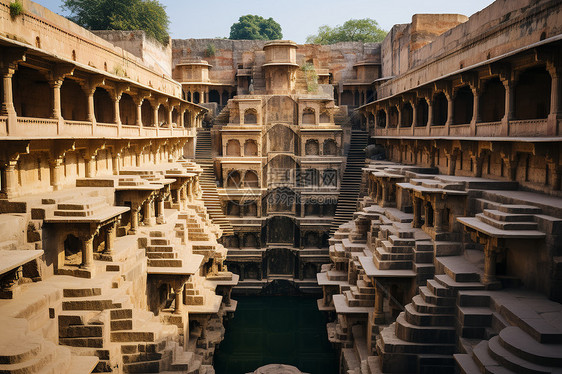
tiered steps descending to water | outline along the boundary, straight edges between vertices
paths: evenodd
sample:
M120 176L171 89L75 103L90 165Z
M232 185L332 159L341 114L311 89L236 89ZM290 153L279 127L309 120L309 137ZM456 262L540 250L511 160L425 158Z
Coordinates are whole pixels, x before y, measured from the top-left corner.
M346 167L341 182L340 191L338 197L338 201L332 226L329 233L333 235L339 226L353 218L353 214L356 210L358 201L362 176L362 169L365 164L365 154L364 150L368 141L368 134L360 130L352 130L350 148L347 156Z

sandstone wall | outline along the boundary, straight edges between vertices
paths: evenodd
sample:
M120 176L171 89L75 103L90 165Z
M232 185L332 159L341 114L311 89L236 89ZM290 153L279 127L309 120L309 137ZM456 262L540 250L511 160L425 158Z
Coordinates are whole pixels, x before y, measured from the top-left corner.
M21 42L23 47L37 49L48 55L53 55L58 58L73 61L93 70L101 70L125 79L129 79L142 85L153 87L154 89L181 98L181 88L179 84L168 77L163 77L161 73L155 72L142 59L116 46L68 20L29 0L22 0L24 13L13 18L9 15L9 8L10 0L0 0L0 37ZM146 51L152 50L152 47L144 46Z

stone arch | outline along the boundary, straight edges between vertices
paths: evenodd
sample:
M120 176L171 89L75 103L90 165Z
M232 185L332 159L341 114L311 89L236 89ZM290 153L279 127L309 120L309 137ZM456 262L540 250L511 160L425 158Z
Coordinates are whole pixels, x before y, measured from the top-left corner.
M383 109L381 109L377 111L377 127L380 128L385 128L387 124L386 123L386 111Z
M337 156L338 154L338 147L336 141L333 139L326 139L323 144L323 155Z
M403 127L411 127L413 119L413 109L411 104L408 100L408 102L404 102L401 107L401 121L400 126Z
M209 102L213 102L218 104L216 105L220 105L221 97L220 93L217 90L213 89L209 91Z
M331 123L331 117L328 111L324 111L320 113L319 122L321 123Z
M128 93L123 93L120 99L119 104L119 110L121 123L125 125L136 125L136 115L137 115L136 111L137 107L132 97Z
M524 70L519 76L514 88L514 119L518 120L537 119L543 119L548 117L550 111L551 91L551 76L543 65Z
M373 113L369 113L367 117L367 122L369 127L373 127L375 123L375 117Z
M461 87L456 90L455 95L453 99L453 108L454 106L453 115L453 124L467 124L471 122L473 115L473 111L474 97L470 86L466 85Z
M444 92L437 92L433 97L433 125L442 126L446 124L448 115L448 101L446 96Z
M305 155L319 155L319 145L318 140L314 139L309 139L306 141L305 148Z
M256 141L252 139L247 139L244 144L244 155L247 156L257 156L258 154L258 147Z
M13 102L17 115L22 117L51 118L52 112L52 91L47 80L43 74L37 70L33 69L29 67L20 65L12 77L12 84Z
M177 125L179 122L179 113L176 107L173 107L172 112L172 123Z
M397 127L398 123L399 114L398 110L396 106L391 106L389 109L389 122L388 127L394 128Z
M110 94L106 89L101 87L97 87L94 93L94 109L95 117L97 122L106 123L114 123L114 110L113 101Z
M183 119L184 127L186 128L190 128L192 124L191 121L191 112L188 110L186 110L183 115Z
M166 107L162 104L161 103L158 107L158 126L163 126L166 124L167 124L168 119L168 115Z
M252 170L249 170L245 173L244 178L244 187L258 188L259 186L259 180L258 176L256 172Z
M304 109L302 115L302 124L315 124L316 122L316 117L315 110L312 108L308 107Z
M239 156L241 155L240 150L240 142L236 139L231 139L227 141L226 150L226 156Z
M86 121L88 120L88 115L87 111L88 103L88 99L81 86L73 79L65 78L61 87L61 112L62 116L65 120Z
M144 99L141 106L141 114L142 122L143 126L154 126L153 119L153 108L149 100L148 99Z
M416 111L415 126L419 126L421 127L426 126L428 121L429 109L428 104L425 98L421 98L417 100L416 107Z
M234 170L234 171L229 172L227 178L227 187L232 188L238 188L241 184L241 176L239 171Z
M252 108L248 109L246 109L244 113L244 124L257 124L258 122L258 115L256 110Z
M505 88L499 77L494 77L484 82L482 93L479 98L479 117L482 122L498 122L504 117L505 111Z
M192 96L193 98L193 103L199 104L201 101L201 96L199 92L195 91Z

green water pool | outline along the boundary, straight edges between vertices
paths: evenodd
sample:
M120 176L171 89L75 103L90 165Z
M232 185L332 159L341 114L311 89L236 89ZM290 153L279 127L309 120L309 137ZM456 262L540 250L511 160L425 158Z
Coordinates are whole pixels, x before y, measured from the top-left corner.
M215 354L214 366L217 374L243 374L254 371L261 366L273 363L292 365L307 373L314 374L338 374L338 360L337 353L332 347L327 338L326 327L326 321L322 313L317 310L316 298L296 296L241 296L236 298L239 303L233 319L228 322L224 341L220 345Z

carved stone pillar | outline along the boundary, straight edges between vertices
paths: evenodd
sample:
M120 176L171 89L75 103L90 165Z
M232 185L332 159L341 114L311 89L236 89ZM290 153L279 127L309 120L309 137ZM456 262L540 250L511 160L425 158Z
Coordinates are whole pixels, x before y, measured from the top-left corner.
M139 223L139 207L135 205L131 207L131 209L130 228L128 232L128 234L134 235L137 231Z
M419 228L422 226L421 219L421 208L422 210L421 203L421 199L414 196L412 200L413 200L413 215L414 215L412 223L413 228Z
M152 200L149 199L144 203L143 208L144 218L143 223L146 225L151 225L153 224L152 205Z
M51 182L51 187L52 185L54 191L56 191L60 190L62 186L62 182L61 171L63 163L63 159L61 158L57 158L49 161L50 166Z
M377 284L375 284L375 295L374 318L374 322L377 324L383 324L384 322L384 296L383 292Z
M492 284L497 282L496 275L496 259L497 257L496 250L493 245L493 241L490 237L486 242L484 252L484 273L482 276L482 282L486 285Z
M436 205L434 208L434 216L433 214L434 222L434 228L436 232L439 232L444 230L443 220L444 208L444 207L440 205Z
M89 270L93 269L93 263L94 259L93 254L94 249L93 248L93 243L95 234L89 233L82 236L81 238L83 241L82 259L82 263L80 267L84 269Z
M181 314L183 310L183 292L184 286L182 283L181 286L177 286L174 288L174 292L175 306L174 313L179 314Z
M63 82L63 80L53 80L49 82L49 84L52 89L53 94L52 113L52 118L55 119L59 119L62 117L61 112L61 89Z
M108 225L106 232L105 247L105 253L111 256L114 252L115 246L116 232L116 228L117 222L113 222Z
M17 124L17 114L14 107L13 98L12 77L15 72L15 68L6 68L2 69L3 87L3 92L2 105L0 111L0 116L7 116L7 134L13 133Z
M158 209L158 215L156 219L156 222L159 224L165 224L166 222L164 212L164 198L162 197L158 197L156 201L157 201Z

